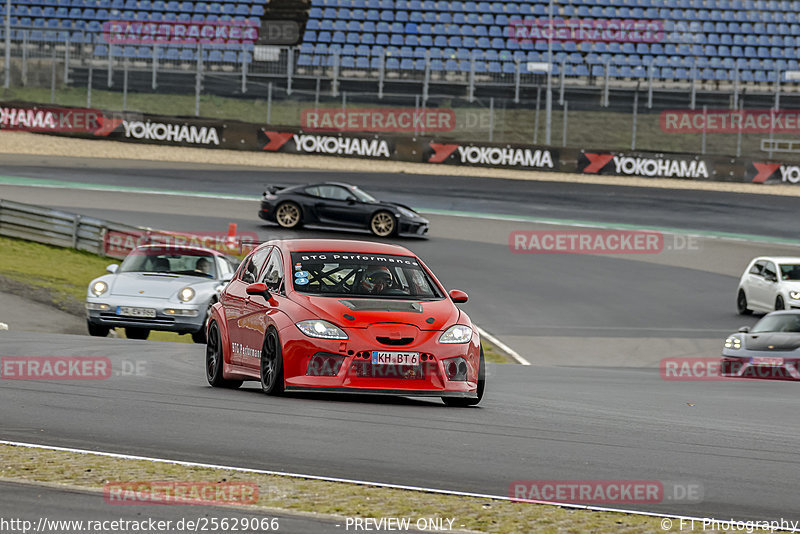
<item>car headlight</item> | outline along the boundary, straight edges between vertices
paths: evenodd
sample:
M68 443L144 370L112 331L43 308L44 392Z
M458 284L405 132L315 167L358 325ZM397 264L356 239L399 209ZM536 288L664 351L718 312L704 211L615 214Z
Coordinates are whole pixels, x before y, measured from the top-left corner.
M295 324L306 336L317 338L330 339L348 339L348 335L341 329L329 322L316 319L312 320L301 321Z
M790 291L789 294L790 297L795 300L800 300L800 291Z
M100 296L105 293L108 289L108 284L102 281L98 281L93 284L91 288L91 292L96 296Z
M741 347L741 340L738 338L727 338L725 341L724 347L730 349L740 349Z
M439 341L441 343L455 344L462 343L466 343L471 340L473 332L469 326L463 325L454 325L447 330L440 336Z
M413 212L413 211L403 207L397 207L398 212L402 215L409 218L415 218L418 216L417 213Z
M190 287L185 287L179 291L178 296L179 300L183 302L187 302L192 300L195 295L195 291Z

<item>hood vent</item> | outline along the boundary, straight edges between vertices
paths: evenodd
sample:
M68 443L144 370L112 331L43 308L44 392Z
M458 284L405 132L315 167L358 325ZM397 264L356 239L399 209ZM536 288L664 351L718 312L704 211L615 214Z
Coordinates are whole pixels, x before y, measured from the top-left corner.
M396 312L423 313L422 305L419 302L409 301L387 300L373 299L366 300L341 300L339 301L353 311L377 311Z

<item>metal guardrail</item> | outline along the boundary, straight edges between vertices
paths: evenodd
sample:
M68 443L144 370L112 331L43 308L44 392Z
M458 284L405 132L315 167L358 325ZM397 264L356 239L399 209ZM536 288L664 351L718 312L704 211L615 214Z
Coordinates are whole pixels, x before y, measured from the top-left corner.
M132 248L141 244L154 243L160 244L179 243L191 246L193 234L158 230L147 227L132 226L43 207L0 199L0 236L22 239L63 248L68 248L88 252L99 256L117 259L124 259ZM221 244L222 248L209 244L198 243L199 246L206 246L231 254L244 254L262 242L254 239L232 236Z
M137 236L154 231L149 228L130 226L85 216L37 206L0 199L0 236L12 237L54 246L85 251L101 256L122 259L126 254L116 253L107 246L106 235L111 231Z

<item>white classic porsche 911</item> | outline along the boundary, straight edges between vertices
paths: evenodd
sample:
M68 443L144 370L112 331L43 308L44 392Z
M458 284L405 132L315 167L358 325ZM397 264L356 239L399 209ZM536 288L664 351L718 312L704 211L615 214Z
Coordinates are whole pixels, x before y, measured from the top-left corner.
M214 250L196 247L157 244L140 246L131 251L120 266L113 264L108 266L109 273L93 280L88 286L86 304L88 332L93 336L107 336L111 328L123 326L127 338L146 339L151 330L171 331L183 334L190 334L196 343L205 343L205 326L210 306L217 302L219 293L232 277L238 265L236 259Z

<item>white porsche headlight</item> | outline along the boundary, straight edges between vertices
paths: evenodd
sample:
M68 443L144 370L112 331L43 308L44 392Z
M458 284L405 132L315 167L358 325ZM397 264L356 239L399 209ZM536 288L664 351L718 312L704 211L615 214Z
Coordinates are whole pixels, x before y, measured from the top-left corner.
M348 339L348 335L341 329L329 322L321 320L315 319L311 320L301 321L295 324L306 336L317 338L332 339Z
M441 343L455 344L462 343L466 343L470 341L473 333L472 329L468 326L464 325L454 325L447 330L440 336L439 341Z
M101 281L97 281L92 285L91 290L94 295L99 297L103 294L108 290L108 286L105 282Z
M195 295L195 291L190 287L185 287L179 291L178 296L179 300L183 302L187 302L193 299Z
M740 349L741 347L741 340L738 338L727 338L725 341L724 347L730 349Z
M790 297L795 300L800 300L800 291L790 291L789 294Z

